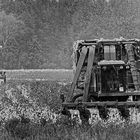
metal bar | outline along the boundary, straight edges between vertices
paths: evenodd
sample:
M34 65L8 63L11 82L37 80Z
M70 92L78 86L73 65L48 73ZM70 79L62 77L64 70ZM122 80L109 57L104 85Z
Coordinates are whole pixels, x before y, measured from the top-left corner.
M97 43L99 41L97 40L85 40L84 43Z
M136 44L139 42L133 41L100 41L95 43L93 40L93 42L89 42L88 41L81 43L81 45L86 46L97 45L101 43L101 44L106 45L112 45L125 44Z
M136 90L138 91L139 89L138 79L137 75L137 71L135 61L133 49L133 47L130 43L130 45L126 45L127 48L126 51L127 49L128 59L131 66L131 69L129 70L131 70L133 82Z
M129 92L117 93L104 93L98 94L98 97L113 96L129 96L140 95L140 91L138 92L132 91L134 92L130 91L131 92L127 91Z
M135 41L100 41L100 43L105 44L120 44L118 43L125 44L133 44L138 42Z
M140 106L140 101L125 102L110 101L105 101L107 102L88 102L74 103L63 103L62 106L64 107L71 108L75 108L79 106L84 106L88 108L98 107L102 106L111 107L115 107L116 108L118 106L124 106L131 107Z
M82 46L88 46L97 45L99 43L81 43Z
M136 39L111 39L113 40L107 39L96 39L92 40L84 40L85 43L94 42L139 42L140 40Z
M95 46L91 47L89 47L88 61L86 74L85 75L86 79L85 77L85 85L84 90L83 101L87 101L89 90L90 83L92 70L93 66L94 57L95 51Z
M85 47L83 47L82 50L81 54L80 52L80 57L78 62L75 75L73 81L71 85L70 94L70 101L71 101L73 97L73 93L78 79L83 65L87 52L87 48Z

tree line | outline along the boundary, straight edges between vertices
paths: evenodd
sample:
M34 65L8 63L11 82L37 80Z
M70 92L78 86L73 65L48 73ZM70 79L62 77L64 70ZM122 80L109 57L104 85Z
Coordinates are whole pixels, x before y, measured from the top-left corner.
M40 69L57 68L61 68L72 69L72 46L74 41L80 39L84 39L113 38L117 38L121 37L128 38L140 38L140 0L74 0L0 0L0 59L0 69Z

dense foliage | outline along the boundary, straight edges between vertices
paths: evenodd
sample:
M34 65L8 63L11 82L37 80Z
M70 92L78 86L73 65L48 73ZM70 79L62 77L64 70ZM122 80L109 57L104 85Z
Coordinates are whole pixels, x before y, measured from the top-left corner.
M98 111L93 109L91 112L92 113L90 121L90 125L82 125L79 120L76 114L70 119L62 115L60 115L61 103L59 96L62 92L66 96L68 96L69 90L70 85L65 83L61 84L56 82L34 81L26 81L22 81L15 82L11 81L6 84L6 87L0 87L0 140L20 140L22 139L27 140L31 139L32 140L46 140L46 139L50 140L54 139L55 140L87 140L91 139L96 140L131 140L135 139L139 140L140 134L140 127L138 122L140 122L139 118L140 113L138 113L137 119L135 116L136 112L133 112L132 119L128 122L120 118L118 112L112 110L109 116L109 120L105 121L99 118Z
M1 52L0 67L7 69L18 69L22 68L26 69L47 68L72 68L72 62L71 58L72 52L72 45L74 40L81 39L108 38L115 38L121 36L125 38L139 38L140 28L139 24L140 22L139 11L140 0L75 0L0 0L1 7L0 16L0 43L3 47L0 52Z

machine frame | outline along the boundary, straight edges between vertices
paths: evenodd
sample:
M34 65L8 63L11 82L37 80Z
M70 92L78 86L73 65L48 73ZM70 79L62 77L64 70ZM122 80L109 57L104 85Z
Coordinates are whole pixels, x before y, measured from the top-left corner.
M103 39L97 40L85 40L76 41L74 44L74 56L75 72L72 84L71 83L70 94L70 98L66 100L63 100L62 106L64 109L63 114L67 114L65 110L71 109L75 109L84 108L84 110L87 108L91 108L95 107L98 108L102 107L103 108L110 107L114 108L123 107L134 107L139 108L140 104L140 69L139 52L140 40L136 39L124 39L120 38L120 39L107 40ZM99 73L102 66L110 66L112 65L117 66L115 65L124 66L126 70L127 68L129 69L129 73L131 73L132 81L133 88L134 89L117 92L106 92L98 91L96 92L90 91L91 83L91 78L92 76L92 81L94 81L92 74L95 74L94 70L95 70L99 69ZM105 54L106 49L105 51L104 47L109 45L112 50L114 46L119 46L120 48L120 56L119 60L116 60L116 57L113 56L114 53L113 53ZM74 92L77 87L79 80L80 75L82 71L85 71L84 80L82 81L84 84L80 94L74 95ZM104 48L104 54L107 56L101 56L103 60L97 60L98 58L97 56L101 55L101 52L99 52L100 48ZM126 62L123 58L124 56L122 51L124 47L127 55L127 60ZM80 96L81 100L77 101L75 100L79 98ZM112 58L107 58L109 57L108 54ZM100 89L101 88L102 84L100 84ZM92 83L94 89L94 82L93 84ZM107 59L109 60L104 60ZM85 65L86 62L86 67ZM116 47L115 48L116 51Z

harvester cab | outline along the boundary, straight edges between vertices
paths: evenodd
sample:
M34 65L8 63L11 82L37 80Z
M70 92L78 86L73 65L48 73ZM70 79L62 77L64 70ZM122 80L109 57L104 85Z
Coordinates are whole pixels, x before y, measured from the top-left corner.
M62 114L68 115L68 109L78 109L80 113L81 118L88 120L90 115L84 115L88 113L87 108L98 108L100 113L103 112L108 112L106 108L117 108L121 112L127 112L127 116L125 113L125 117L129 117L128 108L131 107L140 107L140 40L136 39L125 39L119 38L121 39L105 40L106 39L84 41L84 40L75 42L73 48L74 46L74 76L70 91L70 99L65 100L62 104L63 108ZM76 89L80 90L80 93L74 94ZM107 114L103 116L107 119Z

